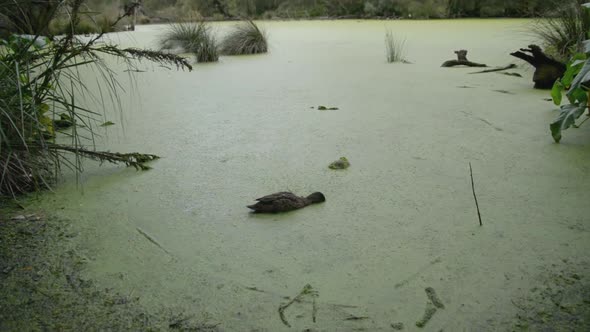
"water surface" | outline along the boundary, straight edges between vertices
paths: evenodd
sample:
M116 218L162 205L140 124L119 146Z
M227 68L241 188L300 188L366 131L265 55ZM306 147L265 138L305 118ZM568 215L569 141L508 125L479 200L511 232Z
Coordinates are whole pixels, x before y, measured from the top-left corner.
M161 305L178 308L210 319L229 331L287 331L276 312L284 296L294 296L308 283L319 292L317 323L311 321L311 304L297 304L286 313L295 330L307 328L335 331L390 329L389 324L403 321L410 331L423 313L427 299L424 288L433 287L447 307L436 314L425 330L502 329L515 310L510 298L526 293L550 265L564 259L581 263L590 249L587 227L590 199L587 162L590 156L587 129L567 131L560 146L553 143L547 126L557 113L544 92L532 90L532 70L520 62L523 79L494 73L469 75L471 68L440 68L441 63L454 57L454 49L469 49L468 59L499 67L516 61L507 54L530 43L525 20L387 21L353 21L262 22L269 33L270 54L221 58L219 63L196 65L192 72L173 71L143 62L133 82L134 88L121 93L125 113L121 116L107 110L105 117L118 124L104 129L109 138L98 139L99 149L156 153L162 157L148 173L109 165L87 164L82 189L77 189L73 177L44 199L48 205L66 208L58 213L75 221L90 258L88 275L103 286L140 296L141 303L156 310ZM259 196L286 189L303 195L322 190L328 201L293 213L267 216L249 214L245 206ZM142 26L135 32L110 36L124 46L154 47L164 26ZM412 64L386 64L384 40L385 28L406 39L407 58ZM472 162L484 227L478 225L467 163ZM343 155L353 164L347 171L332 171L326 166ZM122 64L111 63L123 85L129 81ZM158 248L137 231L138 227L158 241L171 255ZM345 321L349 314L371 318L363 321ZM336 106L338 111L317 111L317 105ZM221 37L231 23L216 25Z

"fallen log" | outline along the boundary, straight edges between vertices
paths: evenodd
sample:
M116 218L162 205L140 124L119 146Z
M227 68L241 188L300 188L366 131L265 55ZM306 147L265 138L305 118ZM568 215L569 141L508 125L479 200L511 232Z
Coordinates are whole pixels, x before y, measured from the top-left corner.
M442 67L452 67L456 66L461 65L472 67L487 67L487 65L473 62L469 61L466 56L468 52L467 50L459 50L453 52L458 55L457 56L457 60L449 60L444 62L441 66Z
M528 45L529 49L521 48L518 52L509 53L513 56L523 60L535 67L535 71L533 76L534 88L539 89L551 89L554 83L557 79L562 77L566 69L566 65L546 55L538 45Z

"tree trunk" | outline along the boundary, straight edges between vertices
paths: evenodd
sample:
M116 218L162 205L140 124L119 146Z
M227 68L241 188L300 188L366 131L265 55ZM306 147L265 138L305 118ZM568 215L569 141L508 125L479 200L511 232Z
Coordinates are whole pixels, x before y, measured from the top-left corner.
M545 54L543 52L539 46L530 44L528 49L519 49L521 50L509 54L523 60L535 67L535 71L533 76L534 88L539 89L551 89L555 81L563 76L566 69L566 65L549 57Z

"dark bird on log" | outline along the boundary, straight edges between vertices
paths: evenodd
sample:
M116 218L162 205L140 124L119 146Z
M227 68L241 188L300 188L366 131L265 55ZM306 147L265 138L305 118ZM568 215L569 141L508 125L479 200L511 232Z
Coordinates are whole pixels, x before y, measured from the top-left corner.
M325 201L325 196L319 192L315 192L306 197L298 196L290 192L280 192L272 194L256 199L257 203L247 206L247 207L251 209L256 213L274 213L285 212L302 208L315 203L320 203Z

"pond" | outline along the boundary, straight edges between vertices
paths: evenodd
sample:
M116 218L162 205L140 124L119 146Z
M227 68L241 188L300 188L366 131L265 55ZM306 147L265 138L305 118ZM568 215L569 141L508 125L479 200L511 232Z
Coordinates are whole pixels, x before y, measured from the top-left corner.
M170 70L147 63L137 65L143 71L130 76L121 63L109 63L122 85L132 87L120 93L123 115L106 110L104 117L116 124L99 130L98 149L127 152L139 151L162 156L147 173L110 165L86 164L80 187L72 174L51 194L44 195L43 204L73 222L80 235L77 244L89 254L87 275L103 287L139 296L142 304L155 311L163 307L177 308L216 323L228 331L287 331L277 309L309 284L318 292L315 324L311 297L286 309L284 318L297 330L341 331L391 329L390 324L400 322L411 330L422 316L428 299L425 288L432 287L444 305L426 325L427 330L504 329L516 310L511 299L525 295L552 264L584 262L590 249L588 232L590 147L587 129L566 131L561 145L554 144L547 125L558 115L546 92L532 90L532 69L520 62L521 78L494 73L470 75L471 68L440 68L442 62L455 58L453 50L467 48L469 60L499 67L517 61L508 54L531 43L526 20L344 21L260 22L269 34L269 54L221 58L219 63L197 64L192 72ZM286 189L302 195L320 190L328 201L286 214L254 216L246 207L258 197ZM126 46L154 47L165 26L153 25L108 37ZM406 57L412 64L387 64L384 39L386 29L406 40ZM469 163L473 166L474 181L484 226L479 226L470 182ZM347 170L330 170L327 165L344 155L352 163ZM220 37L232 23L215 23ZM339 108L320 112L318 105ZM88 73L90 87L95 80Z

